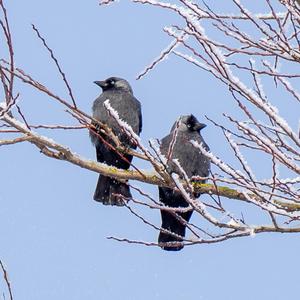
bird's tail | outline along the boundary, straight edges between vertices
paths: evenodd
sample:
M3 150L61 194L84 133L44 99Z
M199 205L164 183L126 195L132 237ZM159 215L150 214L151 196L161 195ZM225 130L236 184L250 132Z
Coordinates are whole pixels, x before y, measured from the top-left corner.
M130 191L129 186L125 183L118 181L115 179L101 175L99 175L97 186L93 197L95 201L103 203L105 205L109 205L124 206L124 201L126 201L127 200L123 198L130 198L132 197Z
M162 220L162 224L158 239L158 242L163 250L172 251L177 251L181 250L184 246L182 242L183 239L185 235L186 227L177 217L165 211L161 211ZM163 229L164 229L172 233L166 233Z

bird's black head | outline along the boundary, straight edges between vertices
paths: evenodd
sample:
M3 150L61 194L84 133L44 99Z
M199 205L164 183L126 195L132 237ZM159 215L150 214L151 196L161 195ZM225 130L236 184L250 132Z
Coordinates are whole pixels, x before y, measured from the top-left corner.
M101 87L103 91L112 90L123 90L132 93L132 89L129 83L124 79L116 77L111 77L103 81L94 81L94 83Z
M180 116L178 120L173 126L171 131L173 131L177 126L179 131L199 132L200 132L200 130L206 127L206 124L200 123L195 116L191 114L192 115L186 115Z
M200 123L195 116L191 114L192 115L187 116L185 123L188 129L188 130L193 131L199 131L207 126L205 125L207 124Z

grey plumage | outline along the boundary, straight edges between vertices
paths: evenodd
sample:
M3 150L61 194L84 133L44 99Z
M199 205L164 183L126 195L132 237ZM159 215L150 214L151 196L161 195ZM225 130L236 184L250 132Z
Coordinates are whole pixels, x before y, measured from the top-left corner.
M169 173L176 173L182 177L181 172L173 161L173 159L177 159L188 177L197 176L206 177L209 175L210 165L210 160L198 151L190 142L192 140L202 143L208 151L209 148L201 136L200 132L206 125L201 123L192 115L186 115L180 117L178 121L173 126L169 135L168 135L161 140L160 152L168 159L167 165ZM167 233L161 230L159 235L158 242L164 250L171 250L175 251L183 249L182 239L185 235L186 227L180 219L181 218L188 222L192 214L192 210L184 213L177 213L177 216L167 211L161 210L162 223L161 228L169 231L177 235L177 236ZM172 189L163 187L159 187L159 196L160 200L165 206L174 207L188 207L188 204L181 193ZM192 196L196 198L200 195L194 194ZM177 130L177 134L173 133Z
M128 82L121 78L111 77L103 81L95 81L95 83L102 88L103 92L94 102L92 107L93 117L110 127L114 133L125 147L134 149L137 147L122 130L114 118L110 116L103 104L108 99L110 104L118 113L120 118L131 126L134 132L139 135L142 129L141 103L134 97L132 89ZM131 198L131 193L127 184L105 176L99 175L97 186L94 195L94 200L101 202L106 205L113 205L122 206L123 202L118 195L122 195L126 198ZM96 135L92 130L89 135L96 148L97 161L122 169L128 169L132 160L132 156L127 154L119 154L114 150L107 146L99 137L99 135L107 142L113 145L112 141L104 134L99 130Z

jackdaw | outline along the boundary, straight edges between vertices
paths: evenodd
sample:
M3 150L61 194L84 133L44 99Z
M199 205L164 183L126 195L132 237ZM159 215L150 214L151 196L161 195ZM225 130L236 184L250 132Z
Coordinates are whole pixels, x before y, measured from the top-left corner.
M210 166L210 162L208 158L202 154L189 141L194 140L201 144L201 142L207 151L209 148L201 136L200 132L206 125L201 123L192 115L184 115L179 118L172 128L170 134L165 137L161 140L160 149L161 153L167 158L167 168L170 173L175 173L179 175L182 180L182 172L174 161L174 159L178 161L180 166L185 172L189 179L194 176L207 177L209 174ZM167 233L161 230L158 238L158 242L163 249L166 250L177 251L183 248L182 238L185 237L186 226L184 224L184 219L187 223L190 219L193 211L192 209L186 212L179 212L173 213L161 210L162 223L161 228L169 231L177 235L177 236ZM182 194L178 191L169 188L159 187L159 199L166 207L184 208L189 206ZM193 197L197 198L200 195L193 193ZM204 179L201 183L206 181Z
M121 78L111 77L103 81L95 81L94 83L101 87L103 92L94 102L92 108L94 118L107 125L119 139L123 146L134 149L137 147L124 132L113 117L109 115L108 111L104 106L104 102L108 99L112 108L118 112L120 118L132 127L133 131L139 135L142 129L142 122L141 105L139 101L134 97L132 89L128 82ZM113 145L112 140L99 129L96 134L90 130L90 137L96 148L97 161L108 165L127 170L130 166L133 156L126 154L117 152L114 148L109 147L108 144ZM122 206L124 203L118 194L126 198L131 198L129 187L126 183L117 180L103 175L99 175L97 186L93 197L95 201L101 202L105 205L113 205Z

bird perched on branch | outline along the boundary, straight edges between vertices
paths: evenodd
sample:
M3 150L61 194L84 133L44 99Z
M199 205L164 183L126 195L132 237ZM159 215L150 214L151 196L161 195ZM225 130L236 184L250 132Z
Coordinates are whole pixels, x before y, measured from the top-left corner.
M136 148L136 146L118 124L116 120L112 117L104 106L104 103L107 99L113 109L118 112L119 118L131 126L134 132L139 135L142 129L141 103L134 97L132 89L129 83L124 79L115 77L111 77L103 81L95 81L94 83L101 87L103 92L94 102L92 107L93 117L108 126L118 138L125 148ZM96 132L90 131L90 137L96 148L97 161L121 169L129 169L133 156L118 152L111 138L100 130ZM125 182L121 182L117 180L100 174L94 196L94 200L101 202L106 205L113 205L122 206L124 203L120 196L127 198L131 197L129 186ZM95 123L96 128L100 128Z
M200 132L206 125L201 123L192 115L184 115L179 118L172 128L170 134L165 137L161 140L160 149L161 153L167 158L167 169L170 174L175 173L179 175L179 178L183 179L183 169L189 180L194 176L208 177L210 169L210 160L192 145L190 141L193 140L203 145L205 149L209 150L200 133ZM193 212L191 208L188 212L173 212L161 210L162 225L158 240L163 250L179 251L183 248L182 240L185 235L186 227L185 222L189 221ZM159 187L159 199L166 207L179 208L186 208L189 206L182 193L177 190L163 187ZM198 194L192 193L191 197L198 198ZM203 179L201 183L206 182ZM172 233L165 232L166 230Z

